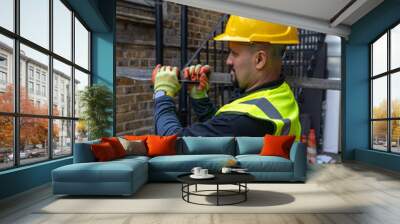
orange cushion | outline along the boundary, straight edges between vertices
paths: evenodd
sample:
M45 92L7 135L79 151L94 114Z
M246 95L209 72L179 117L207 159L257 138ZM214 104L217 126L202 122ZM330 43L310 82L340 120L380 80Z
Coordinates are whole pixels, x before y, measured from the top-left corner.
M97 161L107 161L112 160L117 158L117 157L114 150L109 142L104 142L97 144L93 144L91 145L91 149Z
M149 135L146 140L148 148L148 156L155 157L153 156L170 155L176 155L176 143L177 135L167 136L161 136Z
M290 159L290 149L296 137L292 135L288 136L281 136L265 135L264 138L264 144L262 149L260 153L260 155L265 156L278 156Z
M116 156L119 158L124 157L126 156L126 152L122 145L118 139L117 137L103 137L101 140L101 142L109 142L112 147L114 151Z
M122 137L126 139L126 140L133 141L140 140L145 142L148 136L146 135L140 136L130 135L126 135Z

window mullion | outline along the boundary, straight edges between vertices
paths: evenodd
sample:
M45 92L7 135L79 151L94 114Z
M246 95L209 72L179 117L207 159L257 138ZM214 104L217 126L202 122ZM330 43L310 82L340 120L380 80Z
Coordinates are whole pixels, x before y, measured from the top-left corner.
M373 115L373 78L372 80L373 72L373 46L371 43L370 48L370 54L369 61L370 61L369 82L370 86L369 91L369 99L370 104L369 108L370 126L369 130L370 132L370 149L373 149L373 127L373 123L372 119L374 118Z
M75 115L75 23L74 19L75 17L75 13L76 12L72 11L71 19L72 27L71 32L72 37L71 40L71 47L72 45L71 52L71 58L73 66L70 68L72 69L71 78L72 103L71 108L71 117L76 118ZM76 121L73 120L71 126L72 126L71 139L71 145L72 155L74 154L75 136L75 131Z
M387 91L388 102L387 106L388 114L388 118L392 118L391 107L391 73L387 74L387 85L388 93ZM390 37L391 35L390 28L387 33L387 71L390 71L390 59L391 61L390 54L391 49L390 40L391 39ZM387 129L389 130L387 131L388 137L388 152L391 152L391 141L392 143L391 136L391 125L392 121L390 120L389 119Z
M19 105L20 95L20 42L18 38L14 38L14 61L13 65L14 77L14 112L19 115L20 109ZM20 140L19 135L20 137L20 118L14 115L14 136L13 134L14 142L14 166L20 166L20 155L19 150ZM20 32L20 21L19 16L20 0L14 0L14 30L18 36Z
M48 120L48 145L49 159L53 159L53 137L52 139L53 133L53 118L52 120L53 112L53 91L52 93L53 87L53 59L52 55L49 55L49 63L48 80L49 86L48 84L48 89L49 107L48 112L50 117ZM49 0L49 48L50 52L53 52L53 0Z

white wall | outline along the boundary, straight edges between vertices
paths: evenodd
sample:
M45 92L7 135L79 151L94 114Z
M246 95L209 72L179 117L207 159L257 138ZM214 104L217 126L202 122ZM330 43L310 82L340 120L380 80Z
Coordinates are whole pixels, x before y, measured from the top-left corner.
M339 142L340 134L339 136L340 112L340 91L334 90L326 90L326 102L324 123L323 138L323 151L325 152L338 153L339 149ZM333 79L340 80L341 74L341 41L339 37L330 35L327 35L326 39L327 47L327 65L328 75L329 79Z

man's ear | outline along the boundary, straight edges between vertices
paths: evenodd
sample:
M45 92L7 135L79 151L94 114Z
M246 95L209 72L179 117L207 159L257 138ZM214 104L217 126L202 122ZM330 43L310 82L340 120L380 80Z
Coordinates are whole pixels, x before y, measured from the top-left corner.
M258 51L255 56L255 63L256 69L262 69L265 65L266 67L267 62L269 59L269 58L266 52L264 51Z

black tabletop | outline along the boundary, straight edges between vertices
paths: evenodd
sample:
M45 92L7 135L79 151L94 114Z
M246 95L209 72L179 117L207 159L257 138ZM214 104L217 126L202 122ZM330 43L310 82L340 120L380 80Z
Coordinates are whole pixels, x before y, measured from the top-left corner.
M225 174L219 173L214 173L212 174L216 177L209 179L195 179L190 177L191 173L186 173L188 174L183 174L178 176L177 179L179 181L188 184L227 184L246 183L251 182L255 180L255 178L253 175L246 173L229 173Z

